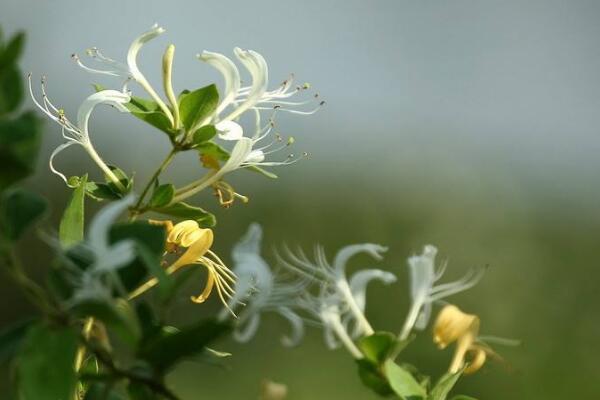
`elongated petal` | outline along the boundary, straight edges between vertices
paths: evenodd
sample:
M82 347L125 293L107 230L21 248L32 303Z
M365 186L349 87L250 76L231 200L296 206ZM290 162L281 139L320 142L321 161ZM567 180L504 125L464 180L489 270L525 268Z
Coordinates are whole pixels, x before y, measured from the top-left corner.
M260 248L263 235L262 228L258 223L252 223L243 237L237 242L233 248L232 253L232 257L236 262L244 259L245 257L260 254Z
M361 270L354 274L350 280L350 288L353 296L360 310L364 312L366 303L366 293L367 285L373 280L378 280L385 284L390 284L396 282L397 279L395 275L389 272L377 269L371 269L367 270Z
M193 243L178 260L169 267L169 270L176 270L182 266L191 264L197 261L201 257L209 250L212 245L214 237L212 230L208 229L205 229L201 238L200 238Z
M217 108L216 113L219 114L234 100L240 87L240 75L238 69L231 59L219 53L204 51L201 55L198 55L198 58L203 61L216 68L224 77L225 85L223 99Z
M220 139L229 141L238 140L243 137L243 128L237 123L233 121L226 120L220 122L215 125L215 129L217 130L218 136Z
M268 67L263 57L257 52L250 50L243 50L239 48L235 48L234 51L235 55L246 68L252 77L252 85L249 93L247 99L225 118L224 119L232 120L238 117L246 111L256 105L267 90L268 80Z
M156 24L154 24L150 30L145 32L135 39L131 44L127 54L127 63L130 70L134 78L137 79L136 75L140 74L137 64L137 56L142 46L147 42L153 39L166 31L161 27Z
M246 159L251 152L253 143L251 139L245 137L238 140L232 151L229 159L217 173L219 177L224 175L239 168Z
M285 318L290 322L291 330L291 334L282 337L281 342L284 346L288 347L292 347L298 345L304 335L304 324L302 318L297 314L287 307L279 307L278 310L279 314Z
M431 245L426 245L422 254L413 256L408 259L408 264L410 276L410 282L411 296L413 300L418 297L423 295L428 296L436 279L435 268L435 257L437 253L437 248Z
M119 91L113 90L105 90L98 92L91 95L82 103L78 110L77 119L77 125L85 139L88 137L88 123L92 112L95 107L100 104L105 104L113 106L118 110L122 112L128 112L127 108L123 105L130 101L130 96Z
M108 233L111 226L123 212L127 210L129 206L133 205L135 199L133 195L128 195L122 199L112 203L100 210L96 215L92 221L88 233L88 242L94 249L99 250L105 249L109 247L108 240Z
M67 142L62 144L57 147L51 154L49 160L49 167L52 172L57 175L68 185L68 181L65 175L56 169L53 164L54 160L55 157L61 152L72 145L76 144L80 144L78 142L74 141L69 141Z
M367 253L377 260L381 260L383 256L381 254L388 250L386 247L375 244L366 243L364 244L359 244L346 246L339 250L334 259L333 268L338 276L342 276L345 272L346 265L349 259L360 253Z
M234 339L240 342L244 343L249 341L256 333L260 324L260 314L251 314L246 320L241 322L236 329L233 334Z

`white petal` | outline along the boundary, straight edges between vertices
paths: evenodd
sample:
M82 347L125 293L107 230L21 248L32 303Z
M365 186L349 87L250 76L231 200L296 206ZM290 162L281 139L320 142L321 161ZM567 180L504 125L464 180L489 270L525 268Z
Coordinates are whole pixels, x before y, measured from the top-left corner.
M241 167L242 163L246 160L248 156L251 152L253 143L251 139L243 137L244 138L239 139L234 147L228 160L216 174L219 178L224 175Z
M355 255L364 252L369 254L377 260L381 260L383 256L381 255L388 249L385 247L380 245L374 244L367 243L363 244L359 244L346 246L339 250L335 257L333 266L338 276L342 276L344 273L346 265L349 259Z
M238 325L238 328L234 331L233 335L234 339L240 342L244 343L249 341L255 334L260 324L260 314L252 314L244 321L240 321L243 325L245 322L245 328L241 328L241 325Z
M230 120L235 119L243 113L257 104L267 90L268 80L268 69L265 59L258 53L251 50L243 50L235 47L234 52L237 57L244 65L252 77L252 85L250 91L246 100L224 119Z
M135 199L133 195L129 195L115 202L111 203L100 210L93 219L88 230L88 243L95 249L104 249L108 248L108 233L111 226L124 211L128 209L129 206L133 205Z
M197 57L215 68L223 75L225 82L225 88L223 98L216 111L217 115L225 109L235 98L240 86L240 76L239 71L235 64L227 57L218 53L203 51L203 53Z
M147 42L165 32L165 29L155 24L149 31L145 32L135 39L131 44L127 54L127 63L130 70L132 74L134 79L138 80L137 79L140 74L137 64L137 56L142 46Z
M284 336L281 338L281 342L284 346L289 347L297 346L304 335L304 326L302 318L297 314L287 307L279 307L278 310L279 314L281 315L289 321L292 329L290 336Z
M257 164L262 163L265 159L265 155L263 151L261 150L252 150L248 155L245 161L245 163L250 164Z
M247 255L256 255L260 253L260 247L263 235L261 226L257 223L252 223L249 227L245 235L237 242L233 248L232 252L232 256L234 260L241 260Z
M352 276L349 283L352 294L361 311L365 312L366 298L366 291L368 283L373 280L378 280L385 284L390 284L396 282L397 279L395 275L389 272L377 269L371 269L367 270L363 270L359 271Z
M82 103L78 110L77 119L77 125L85 139L88 137L88 123L92 112L95 107L100 104L105 104L113 106L123 113L128 111L124 105L130 101L130 96L119 91L113 90L105 90L98 92L91 95Z
M436 277L435 272L435 257L437 253L437 249L432 245L425 246L422 254L409 257L407 261L409 266L411 297L414 299L420 296L428 296L434 283Z
M217 130L219 138L225 140L232 141L241 139L243 136L243 129L238 123L229 120L225 120L220 122L215 125L215 129Z
M68 181L65 175L56 169L55 168L53 164L54 160L54 159L59 153L72 145L80 143L73 141L69 141L65 143L58 146L51 154L49 160L49 167L52 172L62 178L64 182L68 185Z

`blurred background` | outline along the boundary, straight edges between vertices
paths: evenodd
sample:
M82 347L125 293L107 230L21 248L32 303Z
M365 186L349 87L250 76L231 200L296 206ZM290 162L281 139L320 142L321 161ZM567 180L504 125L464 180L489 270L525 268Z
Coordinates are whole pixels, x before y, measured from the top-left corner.
M368 314L376 328L398 331L409 306L405 258L429 243L439 246L441 258L449 261L448 280L458 277L471 267L489 265L488 273L478 287L450 299L482 319L482 333L522 339L520 348L498 348L507 364L488 363L482 371L462 380L457 391L482 399L591 399L600 396L600 314L598 254L600 143L600 3L593 1L311 1L171 1L117 2L0 0L0 23L7 35L21 29L29 34L22 70L47 75L49 96L71 116L91 91L90 82L117 83L84 73L70 59L70 55L96 45L112 58L123 59L130 41L157 21L169 31L143 49L140 62L149 79L159 88L160 56L169 42L177 45L174 82L179 90L222 81L216 72L193 57L204 49L230 54L234 45L257 50L267 58L274 88L293 71L300 82L310 82L328 103L318 114L309 117L279 116L279 131L296 137L296 151L309 151L310 158L289 168L277 169L280 179L274 182L244 170L231 179L237 190L251 197L250 203L222 211L212 196L199 197L196 202L218 213L217 248L229 262L228 251L253 220L265 228L265 255L284 242L309 247L321 242L332 256L342 245L370 241L391 247L380 267L399 273L399 283L388 287L374 284L369 291ZM291 400L377 398L359 383L353 363L344 351L327 351L319 331L311 330L300 348L284 349L278 341L288 327L274 316L263 321L257 336L247 345L221 341L216 348L234 353L221 368L188 362L169 377L184 399L256 399L263 378L287 383ZM92 121L92 138L102 155L143 181L168 151L166 136L131 117L99 109ZM68 195L62 181L47 170L46 159L61 141L59 127L47 122L39 173L29 183L51 199L53 211L47 226L55 226ZM437 377L447 368L452 351L437 351L427 331L405 355L404 359ZM31 311L16 289L2 277L0 323L5 324ZM60 155L56 165L69 175L79 174L92 164L75 146ZM42 274L50 252L33 237L22 248L35 274ZM177 161L167 176L182 184L198 176L198 163L192 154ZM175 319L198 318L216 311L218 302L192 307L183 300ZM356 259L356 265L372 266L372 260ZM98 207L90 201L89 215Z

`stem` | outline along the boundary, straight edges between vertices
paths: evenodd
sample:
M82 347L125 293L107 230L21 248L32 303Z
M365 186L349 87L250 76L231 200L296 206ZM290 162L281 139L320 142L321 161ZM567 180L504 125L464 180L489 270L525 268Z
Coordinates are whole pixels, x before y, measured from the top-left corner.
M410 334L419 315L421 309L423 305L423 300L417 299L413 304L406 319L402 329L399 335L399 340L402 341L407 339Z
M75 362L75 371L77 372L80 370L84 360L86 352L86 349L84 345L80 345L77 352ZM83 336L87 339L89 339L94 323L95 322L93 317L90 317L85 320L84 325L82 332Z
M108 179L115 184L120 191L125 192L126 188L122 184L118 178L100 157L90 142L89 144L83 146L86 150L92 159L98 166L108 178Z
M155 277L150 279L141 285L132 292L131 292L127 298L128 300L132 300L137 297L138 297L152 288L158 284L159 280ZM170 275L174 273L185 265L175 265L175 267L171 266L165 270L166 274Z
M331 327L337 335L344 345L354 358L359 359L363 359L363 354L354 343L345 330L340 321L339 318L330 318L328 322L329 322Z
M374 332L374 330L369 322L366 317L364 313L358 306L354 298L348 285L346 280L344 279L343 284L340 288L345 295L347 302L351 310L357 321L362 327L366 335L372 335Z
M171 203L176 203L181 201L197 193L216 182L220 179L223 174L218 172L222 171L220 170L218 171L212 171L208 172L205 176L196 181L189 184L179 189L173 199Z
M174 157L179 150L177 147L173 147L166 157L154 173L150 179L145 186L137 202L133 208L134 213L133 213L132 217L135 218L135 214L139 212L144 199L148 193L153 184L158 178L160 175L172 161Z

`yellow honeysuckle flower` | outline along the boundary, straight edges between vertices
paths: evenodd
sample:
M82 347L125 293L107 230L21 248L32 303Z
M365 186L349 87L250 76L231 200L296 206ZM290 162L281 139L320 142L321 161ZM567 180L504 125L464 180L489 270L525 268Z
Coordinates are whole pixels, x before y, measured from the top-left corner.
M433 332L433 340L441 350L453 342L457 343L453 359L449 368L449 372L454 373L458 372L465 366L467 355L469 355L470 359L464 371L465 374L473 373L480 369L485 362L488 354L492 350L477 341L480 325L480 320L478 316L465 313L457 307L453 305L446 305L439 313L434 325Z
M184 266L196 264L202 265L207 268L208 274L206 285L199 295L190 297L194 303L202 303L207 299L215 287L222 303L229 309L228 301L234 293L232 286L235 282L236 276L215 253L210 250L214 239L213 230L206 228L201 228L196 221L190 220L183 221L174 225L172 221L166 220L149 220L149 223L164 226L167 232L166 245L167 253L174 253L180 248L186 249L180 257L166 269L167 274L172 274ZM133 299L157 284L157 280L153 278L128 296Z

